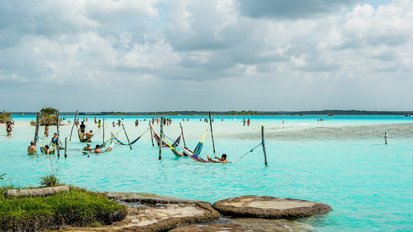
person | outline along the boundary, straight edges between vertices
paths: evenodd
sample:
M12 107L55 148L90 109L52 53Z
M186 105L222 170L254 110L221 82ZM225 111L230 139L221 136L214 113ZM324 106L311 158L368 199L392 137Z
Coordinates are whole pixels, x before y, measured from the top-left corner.
M57 133L54 133L54 135L50 143L50 144L54 144L54 145L58 146L58 145L60 141L61 146L62 144L60 140L57 135Z
M187 121L189 121L189 118L187 118Z
M102 127L101 126L101 120L99 118L98 124L98 128Z
M36 145L35 147L33 140L32 142L31 140L30 145L27 149L28 155L35 155L36 151Z
M94 119L95 124L97 124L97 120L96 115Z
M46 138L49 136L49 124L47 123L45 127L45 129L44 134Z
M159 117L157 116L156 122L157 120L157 125L159 125Z
M385 132L383 138L385 142L385 145L387 145L387 143L388 137L387 132Z
M224 121L222 117L221 121Z
M214 160L208 156L207 155L208 161L215 163L228 163L227 156L226 154L222 154L221 158L216 157L214 158L218 160Z
M251 125L250 124L250 119L248 118L247 122L247 126Z
M121 124L121 120L119 118L118 123L119 128Z
M243 120L243 126L245 126L246 122L245 117Z
M50 155L51 151L50 150L49 145L45 145L45 153L46 155Z
M6 128L7 136L12 136L12 129L14 124L14 120L12 123L12 118L10 117L8 121L6 123Z
M152 121L152 125L154 125L154 122L155 120L153 116Z
M182 156L189 156L184 152L183 152L179 154ZM185 149L190 152L193 153L190 149L189 151L189 148L186 146L184 146Z
M78 128L79 124L79 120L77 119L76 118L75 123L76 128Z
M83 148L84 151L91 151L94 149L89 146L91 146L90 142L88 142L86 147Z
M82 121L80 125L80 130L84 137L85 131L85 129L86 127L83 121Z
M91 129L90 131L86 133L86 138L90 138L93 134L93 132ZM90 141L90 140L89 139L89 141Z
M135 121L135 126L136 128L139 124L139 120L137 118Z
M86 116L86 122L88 122L88 118Z
M99 145L96 145L94 152L95 153L102 153L102 151Z
M112 122L113 127L115 127L115 121Z

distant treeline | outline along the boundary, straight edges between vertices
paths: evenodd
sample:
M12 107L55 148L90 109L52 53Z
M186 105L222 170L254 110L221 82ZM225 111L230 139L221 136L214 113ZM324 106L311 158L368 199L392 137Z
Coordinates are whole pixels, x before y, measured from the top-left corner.
M293 114L312 115L327 115L330 113L334 115L398 115L413 114L413 111L374 111L354 110L324 110L320 111L304 111L285 113L286 114Z
M244 111L215 111L210 113L213 115L327 115L330 113L334 115L398 115L413 114L413 111L375 111L353 110L332 110L310 111L255 111L247 110L249 111L242 110ZM112 111L108 112L79 112L78 116L95 115L116 115L123 116L134 115L139 115L143 116L148 115L168 115L172 116L185 115L192 116L201 115L208 115L210 111L177 111L155 112L117 112ZM75 112L60 112L60 115L75 115ZM36 115L36 112L24 112L25 115ZM22 115L23 112L12 112L11 115Z
M173 116L184 115L208 115L210 111L168 111L164 112L135 112L137 113L131 112L102 112L95 114L98 115L169 115ZM242 110L244 111L238 111L218 112L211 112L212 115L275 115L278 113L274 112L270 112L272 113L266 112L250 111L246 111Z

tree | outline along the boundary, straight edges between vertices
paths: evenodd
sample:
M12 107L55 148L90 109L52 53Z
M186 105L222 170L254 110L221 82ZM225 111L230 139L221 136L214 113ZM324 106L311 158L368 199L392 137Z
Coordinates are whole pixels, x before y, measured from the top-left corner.
M55 108L49 107L47 108L42 108L40 111L42 115L45 115L49 116L55 114L57 110Z

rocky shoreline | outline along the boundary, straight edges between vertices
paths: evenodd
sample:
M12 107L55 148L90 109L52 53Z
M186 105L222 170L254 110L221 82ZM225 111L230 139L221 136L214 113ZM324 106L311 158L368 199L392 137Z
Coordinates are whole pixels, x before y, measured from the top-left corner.
M107 192L107 196L118 203L128 206L129 212L127 218L121 221L113 223L112 225L97 227L74 227L66 228L66 231L148 231L153 232L157 231L190 232L227 231L315 231L316 229L308 224L298 222L292 219L311 216L320 213L327 213L333 209L329 206L322 203L296 199L255 196L245 196L227 199L217 202L213 206L211 203L165 196L149 193L133 193Z

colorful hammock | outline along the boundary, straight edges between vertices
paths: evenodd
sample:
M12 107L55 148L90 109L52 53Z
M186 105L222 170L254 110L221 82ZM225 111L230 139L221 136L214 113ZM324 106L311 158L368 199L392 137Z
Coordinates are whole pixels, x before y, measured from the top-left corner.
M85 138L83 138L83 134L80 130L79 128L78 130L78 135L80 142L89 142L92 138L96 132L89 137Z
M40 144L40 149L41 153L46 154L46 150L42 145L38 139L39 146ZM55 153L55 144L53 147L53 150L50 151L49 155L51 155Z
M128 143L124 143L122 142L118 139L117 139L113 133L111 133L114 138L116 143L122 145L129 145ZM132 145L138 141L149 129L149 127L146 131L137 138L131 142L131 146Z
M150 126L153 133L153 135L155 139L158 146L159 146L159 143L160 137L157 135L152 126ZM180 141L182 134L182 132L180 135L171 146L175 147L179 146ZM162 143L162 147L168 147L168 146L163 140Z

